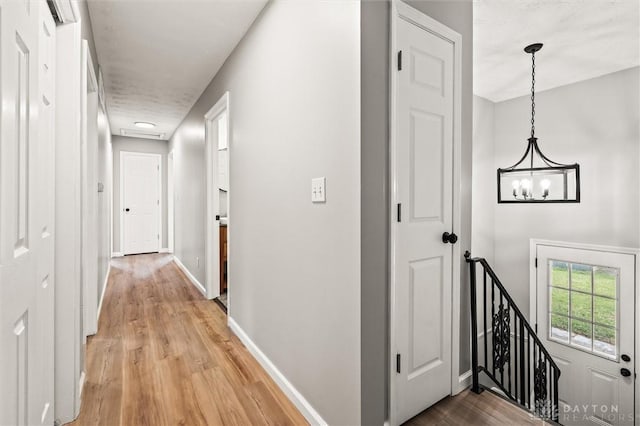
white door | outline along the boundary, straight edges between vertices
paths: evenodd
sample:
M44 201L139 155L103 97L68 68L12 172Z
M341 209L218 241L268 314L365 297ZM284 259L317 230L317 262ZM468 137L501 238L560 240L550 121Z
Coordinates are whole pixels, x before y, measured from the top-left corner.
M122 238L123 254L132 254L158 252L160 248L160 211L161 207L160 192L160 171L161 155L126 152L121 152L122 201L121 205L123 221L121 225L123 230Z
M229 94L227 91L205 115L206 149L206 180L207 202L206 214L207 226L207 236L205 240L206 268L206 292L208 298L212 299L220 296L220 266L219 239L221 213L220 208L221 192L228 201L228 178L225 187L221 186L221 172L225 172L222 178L228 175L228 154L230 129L229 108ZM221 167L221 159L224 161Z
M442 241L443 232L453 232L454 66L454 46L452 42L403 19L399 19L397 29L397 46L401 53L401 68L397 72L398 83L395 117L397 124L396 142L393 154L397 210L394 214L395 251L393 261L395 288L394 314L396 353L395 395L397 424L405 421L451 393L451 351L452 267L453 245Z
M54 351L53 220L54 123L55 65L55 26L45 1L8 1L0 1L0 90L3 106L0 117L0 377L0 425L53 424L53 355Z
M542 245L537 245L537 313L538 335L551 354L561 371L559 386L559 423L567 425L634 424L634 378L635 374L634 331L634 297L635 255Z

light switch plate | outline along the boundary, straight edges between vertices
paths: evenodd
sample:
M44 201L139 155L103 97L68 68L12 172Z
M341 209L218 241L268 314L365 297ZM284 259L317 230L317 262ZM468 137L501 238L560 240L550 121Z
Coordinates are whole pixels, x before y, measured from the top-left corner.
M313 178L312 181L311 195L313 203L322 203L326 202L326 192L325 187L326 179L324 176L319 178Z

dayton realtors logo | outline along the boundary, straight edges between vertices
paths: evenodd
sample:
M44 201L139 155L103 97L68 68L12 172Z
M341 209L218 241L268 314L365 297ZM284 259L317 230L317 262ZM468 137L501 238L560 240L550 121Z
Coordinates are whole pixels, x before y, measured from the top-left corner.
M559 408L550 403L536 404L536 408L535 412L531 414L532 418L545 420L557 418L558 423L579 423L589 421L595 419L612 424L623 422L632 422L634 419L634 414L620 412L619 407L615 405L584 404L574 405L562 404Z

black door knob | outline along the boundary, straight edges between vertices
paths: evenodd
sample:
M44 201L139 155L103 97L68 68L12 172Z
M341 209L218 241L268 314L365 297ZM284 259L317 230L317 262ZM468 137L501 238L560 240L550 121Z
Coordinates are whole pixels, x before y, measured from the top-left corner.
M624 377L629 377L631 374L630 370L626 368L622 368L620 371L621 375Z
M219 221L220 219L220 215L216 215L215 218L216 221Z
M622 356L621 354L621 359L626 362L630 362L631 359L629 355L625 354L623 354Z
M125 212L129 212L130 210L130 208L125 208Z
M457 242L458 238L456 234L454 233L444 232L442 236L442 239L443 243L447 243L454 244Z

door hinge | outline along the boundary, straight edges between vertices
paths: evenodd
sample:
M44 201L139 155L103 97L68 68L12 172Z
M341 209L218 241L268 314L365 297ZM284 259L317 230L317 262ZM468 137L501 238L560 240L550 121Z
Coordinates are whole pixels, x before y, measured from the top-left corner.
M535 268L539 267L538 266L538 259L536 256L535 261Z
M398 71L402 70L402 50L399 50L397 56L397 61Z
M401 354L398 353L396 356L396 371L398 374L401 373Z
M159 200L157 200L157 205L159 205Z
M159 234L157 234L157 238L159 241Z
M397 222L401 222L401 203L398 203L397 206Z
M537 322L534 326L535 332L537 335L538 331L538 326Z
M159 172L160 167L161 166L157 165L157 169Z

